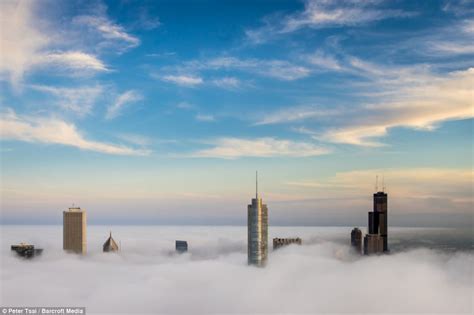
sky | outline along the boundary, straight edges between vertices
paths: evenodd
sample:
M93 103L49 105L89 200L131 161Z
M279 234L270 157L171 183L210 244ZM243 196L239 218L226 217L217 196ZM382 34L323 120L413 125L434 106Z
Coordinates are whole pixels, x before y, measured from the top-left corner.
M62 211L74 204L86 209L91 224L246 224L246 206L255 193L255 170L259 171L259 193L268 207L271 225L365 225L377 177L389 195L390 224L408 226L473 226L473 154L474 4L469 1L357 1L353 0L289 1L44 1L1 1L0 6L0 93L1 223L38 224L61 223Z
M4 226L0 227L1 238L0 301L1 305L20 306L27 300L29 305L70 306L86 307L87 314L352 314L472 314L473 265L472 236L467 235L468 250L444 251L438 245L443 229L395 228L393 240L402 241L389 255L373 256L360 256L351 249L348 240L348 229L344 227L269 227L269 237L302 237L303 246L292 245L273 251L269 248L269 260L265 269L247 266L246 237L246 226L207 227L195 226L146 226L138 234L135 226L112 227L113 239L122 244L122 251L115 253L102 253L102 246L109 234L109 226L94 225L88 228L88 255L82 256L62 252L62 226ZM26 240L44 249L42 256L29 260L21 259L5 245L16 244L20 240ZM188 240L189 252L179 255L174 253L175 238ZM411 248L413 238L435 247L431 249L427 246Z

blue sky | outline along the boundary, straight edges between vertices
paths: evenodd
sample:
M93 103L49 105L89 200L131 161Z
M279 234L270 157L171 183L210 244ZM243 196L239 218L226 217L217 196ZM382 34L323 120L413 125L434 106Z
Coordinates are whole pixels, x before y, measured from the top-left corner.
M365 225L376 174L384 177L390 194L392 222L406 224L408 217L416 218L414 225L464 225L472 223L472 148L474 24L474 6L468 1L322 1L87 1L2 1L1 58L0 62L2 223L60 223L60 211L75 202L88 210L91 222L241 224L245 222L245 205L252 196L254 171L260 170L262 195L271 210L270 222L277 224Z

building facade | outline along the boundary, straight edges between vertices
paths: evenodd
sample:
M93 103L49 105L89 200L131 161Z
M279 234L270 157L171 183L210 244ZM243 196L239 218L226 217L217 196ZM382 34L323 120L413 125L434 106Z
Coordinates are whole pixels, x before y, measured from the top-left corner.
M258 185L256 185L256 195L248 206L248 264L262 267L266 265L268 256L268 210L267 205L263 204L262 199L258 197Z
M354 228L351 232L351 245L360 255L362 252L362 245L363 241L362 232L359 228Z
M86 212L78 207L71 207L67 211L63 211L63 250L70 251L76 253L85 254L87 249L86 230Z
M366 234L364 238L364 253L365 255L369 255L383 253L384 249L384 244L382 236L378 234Z

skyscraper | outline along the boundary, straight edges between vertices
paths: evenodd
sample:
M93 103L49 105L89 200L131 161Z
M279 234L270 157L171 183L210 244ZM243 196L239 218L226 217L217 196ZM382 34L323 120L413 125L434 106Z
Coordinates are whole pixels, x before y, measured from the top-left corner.
M388 196L384 191L386 187L383 187L382 191L378 191L378 182L375 187L377 192L373 194L373 211L368 213L368 234L364 239L364 253L368 254L380 252L388 252Z
M378 232L383 239L383 251L388 251L388 197L386 193L382 191L380 191L373 194L373 203L374 213L378 214L377 216Z
M77 253L86 254L86 247L87 243L86 238L86 212L78 207L71 207L67 211L63 211L63 249L69 251Z
M258 174L256 174L256 195L255 197L248 206L248 264L262 267L266 265L268 254L268 210L267 205L263 204L262 199L258 197Z

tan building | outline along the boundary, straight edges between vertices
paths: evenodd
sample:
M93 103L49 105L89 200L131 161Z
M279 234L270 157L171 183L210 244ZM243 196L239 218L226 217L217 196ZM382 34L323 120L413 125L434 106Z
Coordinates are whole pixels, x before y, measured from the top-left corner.
M71 251L76 253L85 254L87 246L86 233L86 212L78 207L71 207L67 211L63 211L63 249L67 251Z

